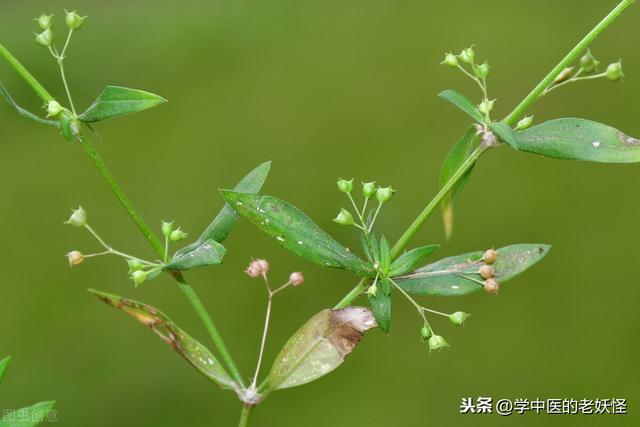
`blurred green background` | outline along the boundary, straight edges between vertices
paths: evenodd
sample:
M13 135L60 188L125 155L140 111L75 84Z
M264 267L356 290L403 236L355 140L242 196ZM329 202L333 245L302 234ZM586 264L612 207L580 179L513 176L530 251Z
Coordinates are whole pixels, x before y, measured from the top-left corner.
M505 115L616 1L404 1L390 0L268 1L5 1L0 2L0 39L56 96L63 97L53 58L33 42L34 18L43 10L55 12L61 39L63 7L91 16L73 42L66 66L77 105L84 109L107 83L145 89L168 97L170 103L149 112L97 125L104 140L96 145L150 224L173 218L195 237L222 205L216 189L231 186L253 166L270 158L274 163L265 191L291 201L347 246L357 246L357 234L329 222L345 201L334 187L338 176L391 184L400 191L378 223L390 239L396 239L436 190L440 161L467 126L468 119L435 96L441 89L454 88L478 99L477 89L459 73L439 65L444 52L476 44L477 56L491 62L490 94L497 98L496 115ZM496 398L627 398L629 416L545 416L546 425L637 426L640 343L638 339L639 170L637 165L603 165L551 160L500 148L484 156L459 204L453 238L437 256L524 242L543 242L555 246L543 263L504 286L498 298L481 293L458 299L434 298L424 304L444 311L463 310L474 314L465 329L457 329L438 318L432 321L453 348L431 356L418 338L420 324L413 308L399 297L395 302L392 332L388 337L373 330L339 370L309 385L273 394L255 413L254 426L312 426L541 425L543 416L460 416L460 397L484 395ZM70 270L63 255L72 248L88 252L98 248L85 232L62 225L72 207L83 204L93 225L116 248L151 258L153 254L79 148L51 130L19 117L0 102L0 229L3 272L0 284L0 355L13 354L14 362L0 392L0 408L15 408L43 399L57 399L58 423L65 426L235 426L240 407L234 394L217 390L142 326L91 297L84 289L92 287L142 300L161 308L193 335L208 344L205 332L174 284L165 277L134 290L119 259L102 257ZM277 297L266 362L270 362L290 334L317 310L334 305L355 283L348 273L323 270L284 251L242 220L226 244L230 252L222 266L188 273L245 373L253 371L264 313L265 295L261 284L241 273L252 256L270 260L273 282L284 281L292 269L305 272L306 285ZM640 57L637 46L640 11L636 5L593 44L594 55L606 63L623 58L627 79L616 85L605 80L573 85L550 95L532 108L537 121L573 115L605 122L639 136ZM1 63L0 78L22 104L37 111L41 103L6 64ZM444 241L440 218L434 216L412 244Z

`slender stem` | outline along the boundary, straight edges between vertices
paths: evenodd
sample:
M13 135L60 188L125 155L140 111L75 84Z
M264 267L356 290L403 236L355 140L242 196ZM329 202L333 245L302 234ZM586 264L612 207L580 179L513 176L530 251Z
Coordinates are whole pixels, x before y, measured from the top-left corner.
M432 214L451 189L464 175L473 165L480 156L488 147L481 145L473 151L444 185L431 201L418 216L396 243L392 249L392 259L397 258L404 249L410 240L417 232L423 224Z
M76 111L71 95L70 89L66 78L64 66L62 57L59 57L57 62L58 62L59 67L62 80L68 100L74 116L77 115Z
M333 308L338 309L344 308L348 306L359 296L363 293L369 280L363 278L339 303Z
M83 136L79 136L78 141L91 160L98 171L134 222L147 240L159 256L164 259L165 252L163 245L146 223L128 198L121 187L115 179L100 156L90 142ZM183 275L179 272L175 272L173 276L181 290L196 312L230 371L237 383L243 388L245 387L242 376L215 325L196 293L186 281Z
M370 225L369 226L368 230L365 232L370 233L371 233L372 230L378 215L381 209L382 205L382 203L379 203L376 209Z
M625 10L634 3L635 0L623 0L605 17L575 46L540 82L504 120L506 124L513 126L532 104L541 96L545 89L549 87L560 73L577 59L587 48L592 41L618 17Z
M54 99L54 98L37 80L4 46L0 43L0 56L2 56L27 83L43 101L48 102Z
M244 404L242 410L240 418L238 425L238 427L246 427L250 424L249 423L252 413L254 406L249 404Z
M266 341L268 333L273 297L273 292L268 287L268 298L265 319L258 360L255 372L251 386L252 388L256 387L258 377L263 358Z
M70 28L62 51L60 55L61 59L64 59L68 47L73 34L73 32L74 30Z

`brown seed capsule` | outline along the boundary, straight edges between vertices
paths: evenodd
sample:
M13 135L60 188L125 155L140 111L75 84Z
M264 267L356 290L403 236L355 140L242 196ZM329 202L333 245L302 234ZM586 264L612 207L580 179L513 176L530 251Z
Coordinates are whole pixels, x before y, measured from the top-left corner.
M496 261L497 257L497 252L493 249L488 249L483 255L483 261L487 264L492 264Z
M490 293L498 293L499 288L499 284L495 279L491 278L488 278L484 283L484 290Z
M482 265L479 269L479 273L482 278L485 279L489 279L493 277L494 275L494 268L489 265Z
M84 257L82 253L74 250L66 254L69 264L72 267L78 265L82 263L84 259Z

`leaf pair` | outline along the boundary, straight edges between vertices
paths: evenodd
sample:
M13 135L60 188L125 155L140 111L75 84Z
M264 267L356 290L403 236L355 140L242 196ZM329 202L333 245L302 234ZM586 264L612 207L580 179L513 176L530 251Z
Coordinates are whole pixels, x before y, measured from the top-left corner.
M483 289L482 280L478 272L482 262L483 250L446 258L423 267L411 273L394 278L395 282L407 292L419 295L440 296L456 296L465 295ZM496 261L493 266L496 280L502 283L521 273L539 261L548 253L550 246L539 244L519 244L498 249Z
M181 249L175 253L170 262L165 265L164 270L187 270L196 267L219 264L227 251L220 243L227 238L236 222L238 217L237 213L226 203L221 210L196 241ZM261 164L245 176L235 187L235 191L246 193L255 193L261 189L270 171L271 162L266 162Z
M0 427L35 427L46 421L49 414L56 402L50 401L44 401L26 408L19 409L15 411L5 412L0 420ZM0 384L1 384L11 361L11 357L6 357L0 360Z

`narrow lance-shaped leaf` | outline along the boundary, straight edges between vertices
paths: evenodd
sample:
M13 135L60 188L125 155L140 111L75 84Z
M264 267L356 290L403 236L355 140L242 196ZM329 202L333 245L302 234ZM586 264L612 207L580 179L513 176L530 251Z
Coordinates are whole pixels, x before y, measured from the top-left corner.
M560 159L580 160L609 163L631 163L640 162L640 140L632 137L610 126L588 120L576 118L564 118L549 121L515 133L517 145L520 150Z
M23 108L16 103L2 83L0 81L0 95L16 110L18 114L24 117L49 126L58 127L61 125L56 121L44 119L34 114Z
M326 309L315 315L300 328L287 342L275 360L267 379L267 386L269 390L283 389L302 385L315 380L327 374L342 364L346 356L352 351L362 338L364 332L376 326L375 320L370 310L363 307L348 307L343 309L335 310Z
M45 401L33 405L29 407L6 413L0 421L0 427L34 427L48 421L48 416L52 409L55 403L54 401Z
M425 259L438 249L441 246L434 244L421 247L415 248L404 253L395 260L391 266L389 277L398 276L410 272L414 270L425 261Z
M220 243L226 239L237 221L238 214L226 203L221 210L196 241L183 248L176 252L173 258L174 260L181 257L190 252L197 249L208 240L213 240ZM271 162L264 162L250 172L234 187L234 191L245 193L256 193L260 191L267 177L270 170Z
M484 123L485 118L476 105L475 105L468 99L464 96L458 92L454 90L445 90L438 95L439 97L448 101L471 117L474 120L479 123Z
M165 270L188 270L197 267L220 264L222 261L226 252L226 248L224 246L210 238L195 248L183 254L177 255L167 264L162 268Z
M446 157L441 167L440 180L440 185L443 187L461 166L473 151L477 144L478 139L476 128L473 124L469 128L466 133L453 147ZM474 164L456 183L442 201L442 211L446 238L449 239L452 233L453 227L454 210L456 202L463 189L469 180L475 164Z
M9 365L11 361L11 356L8 356L0 360L0 384L1 384L6 373Z
M381 286L378 286L378 290L375 295L369 295L368 298L371 309L375 319L381 330L385 333L389 333L391 322L391 309L392 297L390 291L388 294L380 290ZM388 282L388 279L384 279Z
M483 280L478 273L480 267L483 263L482 259L483 251L478 251L446 258L421 268L412 273L394 278L394 281L406 291L414 294L423 295L458 296L465 295L483 289ZM521 273L539 261L548 253L550 246L539 244L519 244L498 249L494 270L495 278L498 282L502 283Z
M88 122L95 122L109 118L130 114L146 110L168 101L160 96L145 91L116 86L107 86L90 107L83 113L78 116L81 121Z
M104 302L130 315L139 322L148 327L160 338L174 349L190 364L206 377L225 389L238 390L238 386L211 352L203 345L187 334L156 308L149 305L114 295L89 289L89 291Z
M293 253L319 265L350 271L362 277L370 277L373 272L370 264L350 252L343 246L325 232L301 211L287 202L274 197L243 193L227 190L221 190L222 195L230 206L282 246Z

